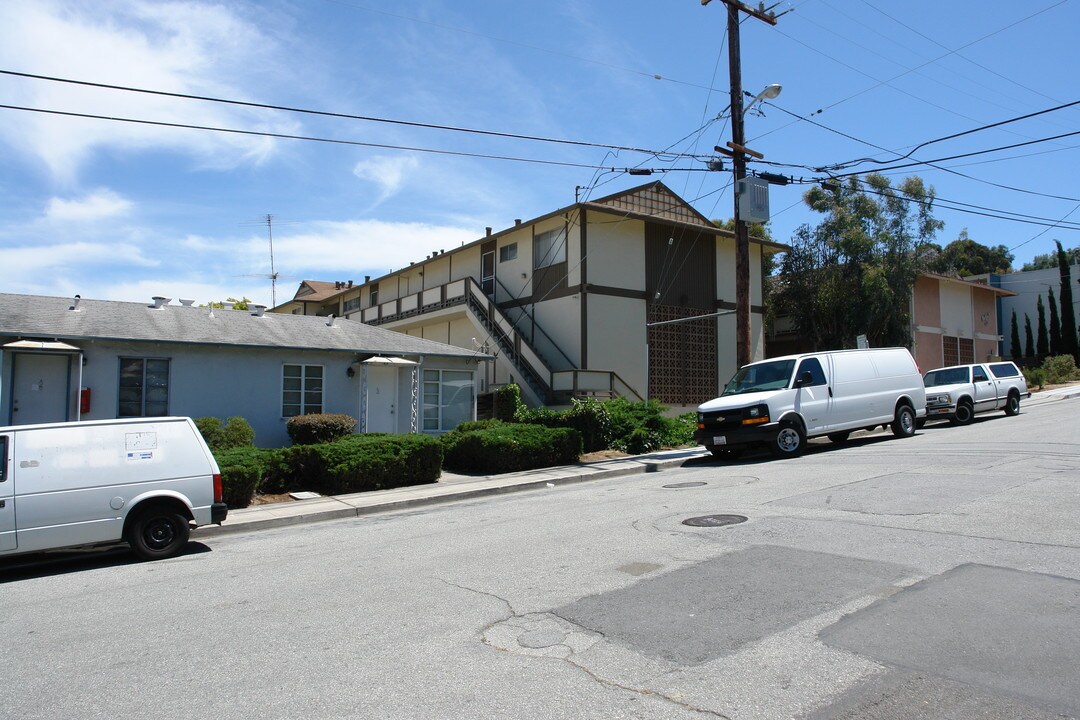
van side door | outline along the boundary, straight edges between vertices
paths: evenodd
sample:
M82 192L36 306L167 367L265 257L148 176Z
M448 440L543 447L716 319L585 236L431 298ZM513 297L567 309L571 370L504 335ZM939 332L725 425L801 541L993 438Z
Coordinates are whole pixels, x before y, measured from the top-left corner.
M803 418L808 436L823 434L828 429L832 399L832 394L826 369L818 357L806 357L801 360L796 370L794 383L795 389L794 409Z
M973 400L975 412L991 410L1001 406L1004 401L1004 395L999 392L998 388L999 382L989 376L984 366L975 364L972 368Z
M14 434L0 434L0 552L17 549L15 517L14 488L15 477L14 470Z

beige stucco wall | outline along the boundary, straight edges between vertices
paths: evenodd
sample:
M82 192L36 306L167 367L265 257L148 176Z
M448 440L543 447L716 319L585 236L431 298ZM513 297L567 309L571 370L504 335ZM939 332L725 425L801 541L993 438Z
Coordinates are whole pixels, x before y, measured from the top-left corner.
M580 296L576 294L571 296L547 300L535 306L535 316L537 324L553 339L574 364L580 366L581 348L581 325ZM550 355L538 339L536 347L543 354ZM560 366L554 359L549 358L553 365Z
M645 223L638 220L620 220L619 216L589 210L587 217L589 224L587 234L587 279L590 284L595 285L641 291L645 290L646 273L645 268Z
M641 396L644 397L646 380L645 339L646 308L645 300L589 294L587 302L588 322L588 357L590 369L614 371Z
M936 328L941 328L941 303L939 287L939 280L927 277L919 277L916 281L913 297L914 307L913 321L916 327L921 326Z
M964 285L943 280L940 285L941 311L941 327L944 335L954 336L964 338L973 338L974 334L972 319L972 306L971 287Z
M496 261L497 299L501 302L528 296L532 293L532 226L524 225L497 239ZM515 243L517 247L517 258L504 262L499 261L501 248ZM479 280L479 254L477 260L477 269L475 277Z

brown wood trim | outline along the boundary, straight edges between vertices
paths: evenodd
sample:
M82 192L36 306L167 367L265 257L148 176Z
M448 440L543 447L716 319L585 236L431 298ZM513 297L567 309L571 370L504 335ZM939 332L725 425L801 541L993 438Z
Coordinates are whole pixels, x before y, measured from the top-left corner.
M580 208L578 217L580 230L580 250L581 256L580 265L581 281L580 286L581 290L580 297L580 366L588 369L588 300L589 286L587 280L587 260L588 256L587 243L587 227L586 210L584 206ZM566 228L567 243L569 238L569 227Z

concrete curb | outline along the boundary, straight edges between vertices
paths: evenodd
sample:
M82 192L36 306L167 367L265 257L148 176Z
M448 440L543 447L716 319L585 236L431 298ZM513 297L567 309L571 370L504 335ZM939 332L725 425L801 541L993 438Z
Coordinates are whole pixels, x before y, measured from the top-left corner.
M645 473L681 465L689 460L709 456L705 450L687 452L676 458L641 456L604 462L615 467L592 469L588 466L564 466L476 479L483 486L457 489L451 484L435 484L284 503L282 508L262 506L231 511L224 524L204 526L197 529L192 539L257 531L332 520L365 516L530 490ZM394 500L388 495L407 495Z

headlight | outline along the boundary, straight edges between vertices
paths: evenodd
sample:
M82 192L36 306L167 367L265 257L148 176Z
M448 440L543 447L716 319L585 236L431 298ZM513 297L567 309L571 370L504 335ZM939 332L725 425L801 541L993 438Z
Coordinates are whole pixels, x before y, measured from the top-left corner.
M745 414L740 424L747 425L767 423L770 422L768 406L763 404L761 405L753 406L745 410Z

